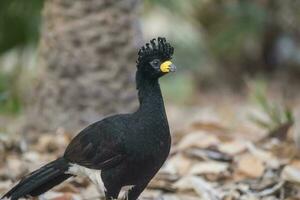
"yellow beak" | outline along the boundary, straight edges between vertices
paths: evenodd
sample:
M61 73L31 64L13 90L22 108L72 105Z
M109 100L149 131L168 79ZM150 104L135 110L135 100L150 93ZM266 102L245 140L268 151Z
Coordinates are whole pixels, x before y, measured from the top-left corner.
M176 66L170 61L167 61L163 62L160 66L160 70L165 73L174 72L176 71Z

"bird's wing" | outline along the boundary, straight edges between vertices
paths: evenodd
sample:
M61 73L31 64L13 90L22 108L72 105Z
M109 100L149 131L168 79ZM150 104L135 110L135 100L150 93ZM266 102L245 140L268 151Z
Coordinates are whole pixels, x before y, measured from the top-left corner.
M114 127L110 127L102 126L96 123L91 125L85 129L80 132L71 142L67 148L65 152L64 156L69 162L77 164L88 168L95 169L103 169L112 167L118 164L125 158L125 154L122 149L121 140L120 134L118 132L119 130ZM115 133L110 135L109 132ZM106 130L109 129L109 131Z

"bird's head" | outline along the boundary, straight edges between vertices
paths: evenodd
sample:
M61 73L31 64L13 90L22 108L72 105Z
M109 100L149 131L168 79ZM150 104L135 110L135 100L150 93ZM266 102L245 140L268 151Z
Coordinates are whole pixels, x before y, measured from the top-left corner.
M174 48L168 43L167 43L165 38L158 37L158 39L153 39L148 43L147 43L139 50L138 55L137 65L138 71L139 72L143 74L143 76L152 79L156 79L170 72L174 72L176 69L176 67L171 61L174 50Z

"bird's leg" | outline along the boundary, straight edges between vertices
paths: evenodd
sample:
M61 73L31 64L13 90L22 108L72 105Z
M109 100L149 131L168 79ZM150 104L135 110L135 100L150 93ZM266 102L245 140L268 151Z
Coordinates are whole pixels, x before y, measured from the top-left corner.
M111 189L106 191L105 194L105 196L106 200L117 200L118 198L119 193L121 188L113 190L111 190Z
M117 200L117 196L113 196L115 197L106 195L105 200Z
M137 199L144 189L146 188L147 184L148 183L143 183L145 184L136 185L131 189L130 189L126 195L125 194L124 200L137 200Z

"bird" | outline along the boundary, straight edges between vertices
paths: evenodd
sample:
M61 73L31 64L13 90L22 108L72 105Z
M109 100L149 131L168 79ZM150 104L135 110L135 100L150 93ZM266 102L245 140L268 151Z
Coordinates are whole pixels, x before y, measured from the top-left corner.
M19 183L6 193L1 199L7 199L16 200L23 197L35 197L42 194L71 177L80 176L88 177L101 191L103 191L107 200L118 199L121 190L126 189L125 194L121 199L130 200L136 200L147 186L150 181L160 169L167 158L170 151L171 143L171 136L160 85L158 79L171 72L176 71L176 66L171 62L174 51L174 47L169 44L164 37L159 37L151 40L139 49L136 64L136 87L138 92L139 106L135 112L126 114L118 114L107 117L88 126L78 133L70 142L62 156L27 175L19 181Z

